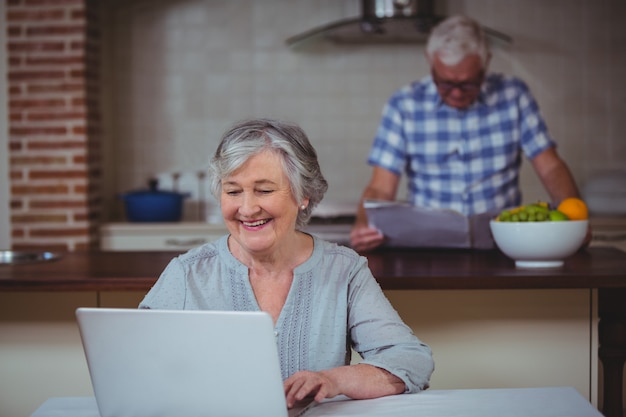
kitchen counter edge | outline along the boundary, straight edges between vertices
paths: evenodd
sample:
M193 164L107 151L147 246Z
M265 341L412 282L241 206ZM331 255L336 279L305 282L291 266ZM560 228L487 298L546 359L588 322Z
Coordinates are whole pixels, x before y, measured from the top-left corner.
M626 288L626 253L617 249L605 247L592 247L579 252L566 260L563 268L549 269L517 269L512 261L496 250L483 251L471 250L429 250L401 249L378 251L366 254L370 268L384 290L436 289L473 289ZM0 291L146 291L151 288L169 261L179 253L169 251L159 252L126 252L99 251L95 252L72 252L64 254L58 260L34 264L0 266Z

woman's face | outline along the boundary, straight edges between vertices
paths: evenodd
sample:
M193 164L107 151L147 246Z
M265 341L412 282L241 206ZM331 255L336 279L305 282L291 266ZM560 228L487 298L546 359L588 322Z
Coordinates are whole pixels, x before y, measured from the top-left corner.
M244 165L227 177L222 180L221 207L223 217L231 236L240 246L243 250L251 254L270 254L278 249L283 245L290 245L290 235L294 234L299 205L309 201L297 202L292 194L288 178L284 172L280 157L276 153L265 151L250 158Z

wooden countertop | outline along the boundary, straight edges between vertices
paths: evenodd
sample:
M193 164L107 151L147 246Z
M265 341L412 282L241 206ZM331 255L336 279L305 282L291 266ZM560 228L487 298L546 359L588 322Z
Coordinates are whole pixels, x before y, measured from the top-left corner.
M151 288L162 271L168 263L178 253L174 252L129 252L95 251L93 252L72 252L60 254L60 258L52 261L30 264L0 265L0 291L106 291L129 290L147 290Z
M373 253L367 256L371 270L384 289L527 289L550 288L609 288L626 287L626 252L607 247L599 247L582 250L566 260L563 268L545 269L516 269L514 262L496 249L487 251L473 250L437 250L417 251L411 250Z
M562 268L537 270L517 269L512 261L496 250L483 251L471 250L382 250L367 254L372 272L384 289L506 289L559 288L626 288L626 253L612 248L592 247L578 253L566 260ZM108 291L149 290L169 261L175 256L176 252L75 252L63 254L60 259L36 264L0 265L0 291Z

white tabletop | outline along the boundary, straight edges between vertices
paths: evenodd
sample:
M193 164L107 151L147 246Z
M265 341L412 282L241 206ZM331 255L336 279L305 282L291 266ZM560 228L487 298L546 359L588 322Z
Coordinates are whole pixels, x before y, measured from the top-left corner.
M322 416L345 417L351 416L404 417L413 415L423 417L553 417L602 417L602 414L572 387L548 387L542 388L491 389L437 390L428 390L417 394L386 397L370 400L357 401L340 398L324 402L310 409L303 417L318 417ZM49 398L30 417L100 417L94 397Z

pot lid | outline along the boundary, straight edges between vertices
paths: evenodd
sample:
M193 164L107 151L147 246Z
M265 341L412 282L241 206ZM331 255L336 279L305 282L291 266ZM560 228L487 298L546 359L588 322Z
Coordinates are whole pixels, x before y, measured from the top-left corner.
M134 190L126 192L120 194L120 198L136 196L161 195L168 195L184 197L189 197L190 193L185 193L174 190L163 190L158 188L158 181L155 177L148 180L148 189L142 189Z

